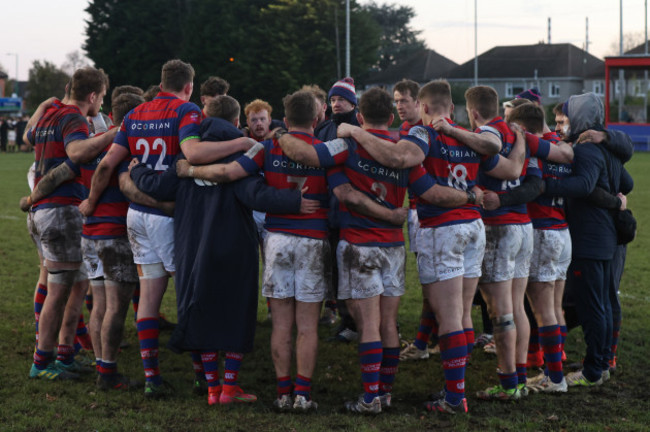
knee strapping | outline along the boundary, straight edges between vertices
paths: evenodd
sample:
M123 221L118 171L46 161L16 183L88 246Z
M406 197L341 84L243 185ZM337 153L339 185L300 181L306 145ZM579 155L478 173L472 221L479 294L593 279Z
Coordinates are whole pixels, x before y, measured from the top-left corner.
M87 271L86 268L84 264L82 264L79 269L75 272L75 276L74 283L80 282L88 279Z
M48 275L47 279L49 284L50 283L58 284L66 286L71 286L74 284L77 273L76 270L48 270Z
M169 276L168 272L165 269L162 263L156 263L154 264L140 264L139 267L140 270L139 275L139 279L143 280L144 279L155 279Z
M100 277L92 279L89 282L91 287L98 286L103 286L104 284L104 277Z
M507 314L496 317L491 320L493 324L493 330L494 334L502 333L508 331L515 330L514 317L512 313L511 314Z

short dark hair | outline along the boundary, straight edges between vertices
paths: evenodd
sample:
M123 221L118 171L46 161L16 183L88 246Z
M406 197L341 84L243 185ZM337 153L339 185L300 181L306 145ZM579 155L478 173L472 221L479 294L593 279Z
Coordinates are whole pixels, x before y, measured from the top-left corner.
M553 113L556 115L565 115L564 110L563 112L563 107L566 102L560 102L553 107Z
M115 88L112 92L111 97L111 101L115 101L120 95L130 93L128 94L133 94L141 96L144 94L144 91L139 87L131 85L123 85Z
M224 79L216 76L210 76L207 80L202 83L200 89L200 96L211 96L226 95L231 85Z
M236 119L238 119L240 114L240 105L237 100L227 95L218 95L209 102L206 107L206 115L210 117L217 117L232 122Z
M161 87L166 91L179 92L183 90L184 86L193 81L195 72L191 64L182 61L178 59L170 60L163 65L161 75Z
M421 87L418 94L418 99L419 101L435 108L449 109L452 104L451 88L449 83L445 80L434 80Z
M139 105L145 102L144 98L140 95L133 93L122 93L112 100L112 112L113 120L114 124L119 125L122 121L126 114Z
M288 123L292 126L303 127L310 127L312 123L317 116L316 99L311 91L299 90L283 98L283 103L285 111L285 115Z
M364 119L364 121L371 125L382 125L387 123L393 113L393 99L387 91L378 87L374 87L364 92L359 101L359 109Z
M483 119L490 120L497 116L499 111L498 102L498 95L495 89L491 87L479 85L469 88L465 93L466 104L471 109L476 109Z
M77 70L73 75L70 85L70 95L73 100L83 100L90 94L94 92L99 93L104 89L108 89L109 84L108 77L102 69L97 69L93 67L85 67Z
M304 90L312 92L315 98L321 102L323 103L327 103L327 93L321 88L316 84L311 84L313 85L303 85L301 89L302 90Z
M393 91L397 91L403 95L409 94L415 100L418 96L420 88L417 82L405 78L395 84Z
M508 115L506 119L507 122L516 122L522 124L528 132L535 134L542 133L544 125L544 110L536 104L532 103L525 103L513 108Z

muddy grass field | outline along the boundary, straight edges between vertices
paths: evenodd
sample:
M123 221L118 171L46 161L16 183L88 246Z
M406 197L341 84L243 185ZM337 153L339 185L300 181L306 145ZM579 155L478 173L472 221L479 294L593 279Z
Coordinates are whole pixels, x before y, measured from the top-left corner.
M453 430L542 431L644 431L650 429L650 399L647 395L650 384L650 351L646 342L649 336L650 281L650 235L645 228L650 225L650 154L637 154L627 166L635 180L635 189L628 202L639 222L639 236L629 247L627 264L621 289L623 321L619 346L619 366L611 380L601 387L586 389L572 389L562 395L532 395L516 403L482 402L474 396L475 392L496 383L496 358L479 350L475 350L467 371L469 415L439 416L423 412L421 405L430 393L443 387L443 377L438 355L422 361L401 363L393 394L394 409L376 417L354 416L342 412L343 401L356 397L362 390L355 345L326 341L334 329L322 326L318 363L313 382L313 397L319 404L318 412L310 415L278 414L272 411L272 402L275 397L275 380L269 349L270 327L264 302L260 301L255 351L245 357L240 376L240 385L260 398L254 405L233 407L208 406L206 397L193 395L191 389L193 374L189 357L161 349L161 371L177 392L172 398L158 401L145 400L141 392L106 393L95 390L94 376L89 375L74 383L32 381L27 378L33 351L33 293L38 270L36 252L28 236L24 215L17 206L20 196L27 193L26 172L34 156L23 154L0 154L0 230L3 238L0 244L0 431L119 431L124 430L203 431L325 431L336 430L369 431ZM407 292L400 308L401 334L412 339L416 333L421 301L414 260L409 256L407 275ZM133 315L129 312L125 336L131 347L124 349L119 360L120 371L134 378L143 379ZM581 329L570 331L566 344L568 363L581 361L583 350ZM163 312L174 321L175 295L172 285L164 299ZM477 336L481 329L478 308L474 315ZM170 332L162 332L161 348L169 338Z

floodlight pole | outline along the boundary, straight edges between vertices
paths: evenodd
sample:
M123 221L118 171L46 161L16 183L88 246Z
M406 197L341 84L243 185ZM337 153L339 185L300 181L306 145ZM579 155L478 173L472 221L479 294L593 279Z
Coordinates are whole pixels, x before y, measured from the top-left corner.
M7 53L7 55L10 55L15 56L16 66L16 73L14 85L14 92L16 95L17 97L18 93L18 79L19 59L19 54L17 53Z
M348 77L350 76L350 0L346 0L346 57L345 76Z
M478 40L477 35L477 0L474 0L475 17L474 28L475 55L474 58L474 86L478 86L478 66L477 43Z

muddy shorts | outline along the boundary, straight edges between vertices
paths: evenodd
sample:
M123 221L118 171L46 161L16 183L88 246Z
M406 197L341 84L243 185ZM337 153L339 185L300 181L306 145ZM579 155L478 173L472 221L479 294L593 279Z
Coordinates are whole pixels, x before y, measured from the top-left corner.
M139 279L128 239L125 237L120 237L113 239L90 239L82 238L82 248L87 269L89 279L97 278L102 276L108 280L120 283L137 283Z
M404 246L390 247L358 246L341 239L336 250L339 272L339 282L338 299L363 299L381 295L391 297L403 296L405 289L405 260L406 254Z
M143 212L129 208L127 215L127 226L128 238L133 255L134 262L137 264L150 264L163 263L164 268L169 272L175 272L174 257L174 242L173 221L172 217L158 215Z
M81 246L82 216L77 206L71 205L67 205L58 207L39 209L34 212L31 221L33 225L29 230L35 238L35 244L40 245L40 249L44 259L55 262L69 262L74 263L82 261Z
M566 280L567 269L571 261L572 245L570 235L568 229L554 230L544 230L534 229L534 246L531 261L529 280L533 282L550 282L558 280Z
M483 262L481 283L488 283L508 281L514 278L523 278L528 277L533 247L533 229L531 223L519 225L500 225L486 226L486 248Z
M420 228L417 235L418 251L417 261L420 281L424 285L455 278L461 276L468 278L481 277L481 265L484 254L486 241L484 224L480 218L471 222L433 228Z
M269 298L281 299L294 297L297 301L306 302L319 302L324 300L330 288L331 270L330 245L326 239L317 239L272 232L268 232L264 241L265 262L262 295Z

